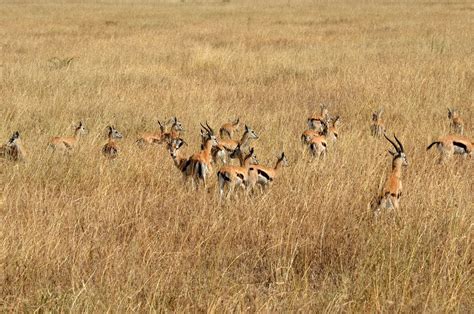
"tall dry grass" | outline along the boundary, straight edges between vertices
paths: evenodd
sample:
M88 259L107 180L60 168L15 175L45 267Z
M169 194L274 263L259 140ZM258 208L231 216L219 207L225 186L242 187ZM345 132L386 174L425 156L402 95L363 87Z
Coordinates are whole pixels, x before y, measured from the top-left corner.
M444 166L436 165L436 153L424 151L431 140L448 132L447 106L459 107L466 122L468 135L472 136L473 108L472 5L460 2L316 2L270 1L230 3L76 3L60 2L45 4L5 3L0 6L1 35L0 42L0 137L5 141L14 130L20 130L29 159L24 164L1 164L1 309L7 311L147 311L151 310L192 311L290 311L470 312L474 306L472 250L473 220L473 162L456 159ZM261 163L272 163L283 150L291 162L267 194L219 204L213 174L210 191L197 193L184 185L163 146L140 151L132 144L140 132L157 129L156 120L178 115L187 129L188 153L198 149L199 122L207 120L213 127L239 116L261 135L255 146ZM389 143L369 136L370 111L383 105L389 131L397 134L405 144L410 165L403 174L404 194L395 220L389 218L376 224L367 206L390 169ZM329 103L331 112L341 115L340 140L324 162L314 162L304 155L298 139L308 117L321 101ZM90 131L70 157L52 153L45 148L50 136L72 134L71 125L82 119ZM113 124L126 135L118 160L106 163L100 153L107 124Z

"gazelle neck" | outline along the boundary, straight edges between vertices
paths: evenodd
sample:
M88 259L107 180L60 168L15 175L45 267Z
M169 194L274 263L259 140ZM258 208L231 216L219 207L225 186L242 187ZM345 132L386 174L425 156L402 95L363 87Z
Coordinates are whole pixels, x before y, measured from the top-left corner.
M248 143L250 134L248 133L250 132L245 131L240 141L241 147L242 148L246 147L246 146Z
M395 157L392 162L392 174L393 174L398 178L400 178L402 174L402 167L403 161L401 157Z
M74 137L76 140L77 141L80 139L81 135L81 129L79 128L75 130Z
M279 170L280 169L282 165L283 159L279 158L276 163L274 168L275 170Z
M212 149L212 141L211 139L207 139L203 146L203 150L206 154L210 154Z
M248 168L250 165L252 159L252 155L250 154L244 158L243 159L241 162L241 166L246 167L244 168Z

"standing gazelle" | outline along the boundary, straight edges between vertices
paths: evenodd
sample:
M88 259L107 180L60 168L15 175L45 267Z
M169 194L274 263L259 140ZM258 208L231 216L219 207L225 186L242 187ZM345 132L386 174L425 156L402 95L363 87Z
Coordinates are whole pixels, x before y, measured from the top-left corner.
M259 137L255 131L249 126L245 125L245 130L240 140L224 139L219 139L219 145L215 147L212 153L214 161L220 159L224 165L226 164L228 155L233 152L239 145L241 150L245 150L249 146L250 140L258 139Z
M402 173L402 167L408 166L408 161L402 144L394 134L394 137L398 145L390 139L384 134L385 138L394 146L396 152L389 150L389 152L393 157L392 161L392 165L390 174L386 180L383 188L380 194L375 201L372 208L377 216L381 210L390 210L395 209L396 211L399 207L399 200L402 194L402 183L401 179Z
M320 114L315 114L308 118L307 123L309 129L317 130L318 131L322 131L323 127L322 123L323 121L327 121L329 118L329 112L325 104L320 104L320 110L321 108Z
M237 118L235 121L223 124L219 130L219 134L221 139L227 138L232 140L234 132L238 131L239 124L240 122L240 118Z
M169 153L173 160L174 164L182 174L184 179L187 179L192 173L192 163L190 158L183 157L183 154L181 150L182 147L188 144L184 140L180 139L176 139L171 141L171 142L167 144Z
M118 155L119 150L118 146L116 142L117 139L122 139L123 135L113 126L109 126L107 127L108 133L108 141L102 148L102 152L104 156L110 159L115 159Z
M0 158L13 161L21 161L25 159L26 155L24 150L20 142L20 135L18 131L15 131L10 138L7 143L0 146Z
M80 121L78 125L78 126L75 127L74 136L68 137L52 137L47 145L55 150L57 149L65 151L66 150L70 150L76 146L81 136L82 135L87 133L87 132L84 125L82 121Z
M233 154L238 154L240 158L240 166L225 166L221 167L217 174L219 189L220 196L222 197L224 193L224 189L226 185L229 187L228 193L231 194L236 186L242 187L244 190L248 185L248 175L250 166L258 163L254 153L254 149L252 147L249 152L246 156L243 156L243 153L240 149L240 144L236 149Z
M448 108L448 117L450 120L450 128L452 132L457 133L463 135L464 131L464 123L461 117L460 117L457 109L453 108L452 109Z
M323 130L322 131L319 135L312 137L308 142L308 146L310 151L313 156L318 158L325 157L327 153L327 147L328 145L327 140L328 132L329 132L327 123L323 120L321 121Z
M337 141L338 137L338 132L337 125L339 121L340 116L335 116L337 117L332 118L327 122L329 125L327 134L327 138L333 142L334 143Z
M211 166L212 157L211 152L212 148L218 145L219 143L216 137L213 129L206 123L207 128L201 124L201 126L205 131L206 136L203 142L202 148L200 152L194 154L190 157L191 167L191 171L194 181L202 181L206 188L206 180L209 174L212 170L212 164Z
M385 133L385 129L384 122L382 118L383 108L380 109L372 113L372 120L371 125L370 127L372 136L379 137L380 137Z
M279 171L280 171L281 167L288 167L288 161L283 151L282 154L279 156L275 165L273 168L260 165L251 165L248 172L249 178L249 186L252 190L257 183L263 188L269 187L277 176Z
M444 160L450 158L455 154L458 154L464 157L472 157L474 149L474 142L466 136L458 135L447 135L439 138L428 146L427 149L428 150L435 145L436 145L441 154L439 162L445 161Z

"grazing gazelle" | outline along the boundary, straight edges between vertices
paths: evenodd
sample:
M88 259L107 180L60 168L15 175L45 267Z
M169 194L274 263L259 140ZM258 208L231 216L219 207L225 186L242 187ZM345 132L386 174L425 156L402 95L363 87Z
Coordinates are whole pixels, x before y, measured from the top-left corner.
M315 114L307 119L307 124L309 128L310 129L317 130L322 132L323 128L322 121L327 121L329 118L329 112L325 104L320 104L320 110L321 108L320 114Z
M193 154L190 158L191 166L191 170L192 176L194 181L202 181L206 188L206 180L209 174L212 170L212 164L211 166L212 157L211 152L212 148L218 145L219 143L216 137L213 129L206 123L207 128L201 124L201 127L205 130L206 134L206 138L204 139L204 143L200 152Z
M249 167L258 163L252 147L248 153L245 157L240 149L240 144L232 154L235 155L239 155L240 161L240 166L224 166L220 168L217 174L219 189L220 196L222 197L224 193L225 186L229 186L228 192L230 196L236 186L242 187L244 190L248 185L248 179Z
M327 138L329 133L328 126L325 121L321 121L323 129L320 135L315 136L311 138L308 142L308 146L310 151L313 156L318 158L325 157L327 153L327 145L328 147Z
M401 179L402 173L402 167L408 166L408 161L402 144L394 134L394 137L398 145L390 139L384 134L385 138L394 146L396 152L389 150L389 152L393 157L391 170L390 174L386 180L380 195L374 200L372 208L377 216L381 210L390 210L399 208L399 202L402 192L402 183Z
M117 139L122 139L123 135L113 126L109 126L107 127L108 131L108 141L102 148L102 152L104 156L110 159L115 159L118 155L119 149L116 142Z
M240 118L237 118L235 121L223 124L219 130L219 134L221 139L224 139L226 136L228 139L232 139L233 137L234 132L238 131L239 124L240 122Z
M263 188L269 187L274 180L276 178L281 167L288 167L288 161L283 151L282 154L279 156L275 165L273 168L259 165L250 165L248 173L249 177L248 182L249 180L249 186L252 190L257 183Z
M439 138L428 146L427 149L428 150L435 145L436 145L441 154L440 161L441 162L446 159L451 157L455 154L462 155L464 158L468 156L472 158L474 148L474 144L472 140L465 136L459 135L448 135Z
M384 123L382 118L383 108L380 109L372 113L372 122L370 127L372 136L379 137L381 137L385 132L385 128Z
M457 110L458 109L453 108L453 109L448 108L448 117L450 120L450 128L452 132L457 133L462 135L464 132L464 123Z
M224 139L219 139L219 145L215 147L212 153L213 157L215 161L219 159L221 160L223 164L226 164L228 155L233 152L239 145L242 150L245 150L249 146L250 140L256 139L260 138L255 131L249 126L245 125L245 130L240 140Z
M81 136L82 135L87 133L87 132L84 125L82 121L80 121L79 124L75 128L74 136L68 137L52 137L47 145L55 150L57 149L62 150L70 150L75 146L76 146Z
M7 143L0 146L0 158L13 161L21 161L25 159L26 155L24 150L21 144L19 131L15 131L10 138Z

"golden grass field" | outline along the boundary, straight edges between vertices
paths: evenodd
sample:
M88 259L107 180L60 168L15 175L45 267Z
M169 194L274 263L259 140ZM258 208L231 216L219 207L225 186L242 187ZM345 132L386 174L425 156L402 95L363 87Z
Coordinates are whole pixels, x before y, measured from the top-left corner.
M426 153L426 146L437 137L449 133L447 106L459 108L465 121L467 136L474 136L473 5L467 2L408 1L403 3L384 1L238 1L222 2L184 2L168 3L127 1L2 3L0 7L0 141L5 142L14 130L19 130L29 159L21 163L1 162L1 296L1 311L62 311L87 312L162 311L213 312L232 311L397 312L470 312L474 309L473 256L473 161L456 158L441 166L435 149ZM163 145L138 151L134 143L140 132L158 130L157 122L175 115L185 124L188 155L199 149L199 123L207 120L214 128L239 116L261 136L254 144L260 163L272 165L283 150L290 162L267 193L219 202L214 171L207 192L182 185L181 177ZM370 112L383 105L389 135L395 132L405 146L410 165L404 169L401 209L392 217L376 221L368 207L390 170L389 142L369 136ZM298 141L308 116L318 111L320 102L329 104L331 113L341 115L340 139L324 161L312 161ZM73 134L72 126L82 119L89 131L71 155L54 154L45 146L51 136ZM110 163L100 153L110 123L124 133L119 157ZM47 60L75 57L67 67Z

